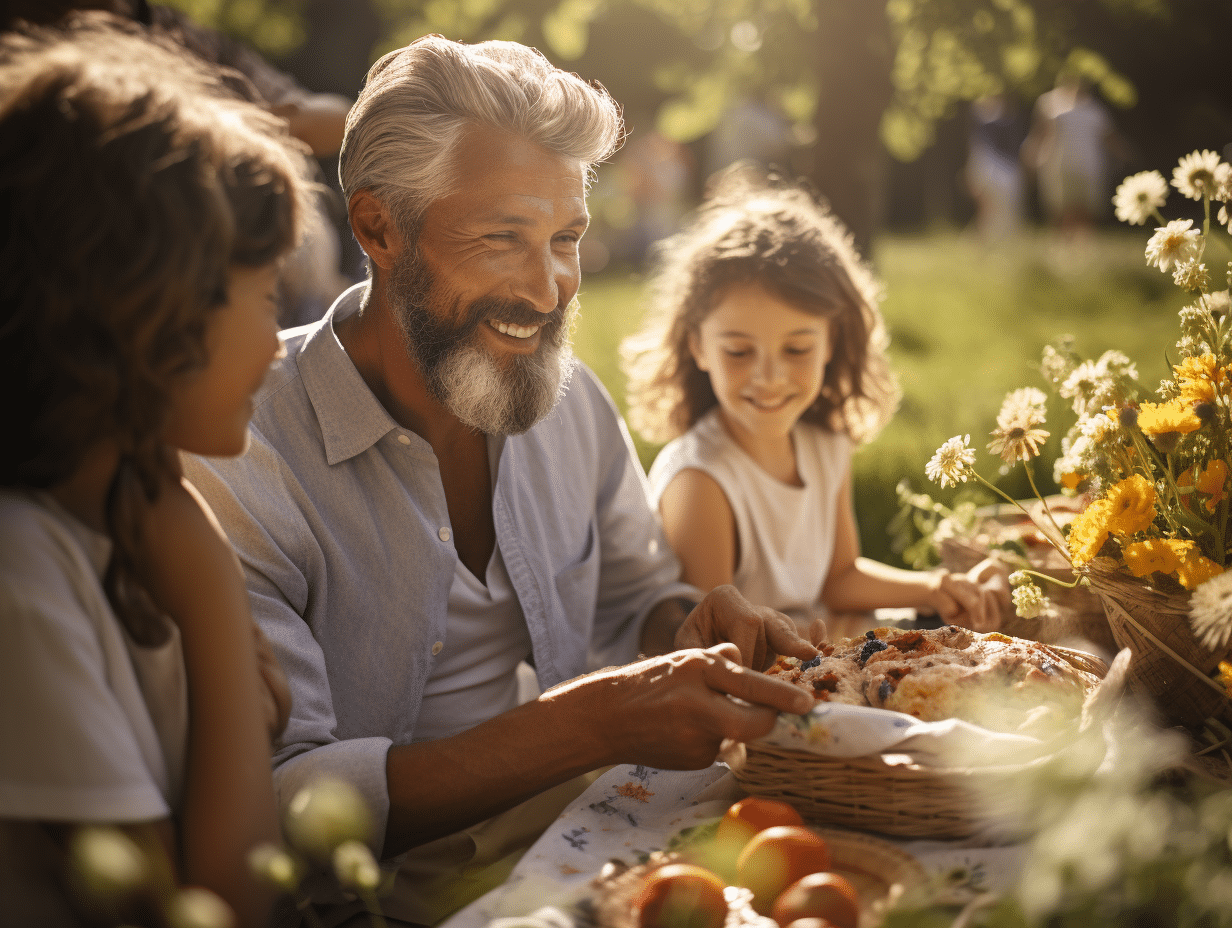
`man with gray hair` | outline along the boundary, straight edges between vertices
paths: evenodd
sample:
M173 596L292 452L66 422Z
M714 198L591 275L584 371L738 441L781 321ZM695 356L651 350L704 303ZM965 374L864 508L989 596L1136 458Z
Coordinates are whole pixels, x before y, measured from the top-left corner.
M501 41L466 47L431 35L378 61L349 116L339 167L352 228L370 260L371 280L345 293L320 323L285 333L287 351L257 397L250 447L240 459L189 462L186 469L218 514L244 562L253 609L292 682L293 716L275 750L275 780L283 803L321 774L346 778L366 794L380 824L372 846L384 859L399 858L399 884L386 913L415 922L434 922L463 899L424 892L427 871L476 866L506 855L534 810L540 831L580 787L575 778L615 762L690 769L711 764L723 738L754 739L769 730L778 711L806 712L812 701L793 686L757 673L777 652L809 659L818 652L783 615L748 605L730 586L703 597L678 581L679 568L646 501L643 475L620 417L595 377L571 358L569 333L580 282L578 243L587 227L586 190L594 165L612 155L623 134L618 107L606 92L552 66L534 50ZM516 668L531 662L544 695L519 705Z

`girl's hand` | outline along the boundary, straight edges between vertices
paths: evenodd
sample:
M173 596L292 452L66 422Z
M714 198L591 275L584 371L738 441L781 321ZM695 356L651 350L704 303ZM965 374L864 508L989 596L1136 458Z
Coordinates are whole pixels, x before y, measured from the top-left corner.
M1009 600L1008 576L1005 567L994 559L986 558L965 574L955 574L945 570L935 572L929 602L943 620L981 632L995 631L999 628L1003 608L1008 608Z

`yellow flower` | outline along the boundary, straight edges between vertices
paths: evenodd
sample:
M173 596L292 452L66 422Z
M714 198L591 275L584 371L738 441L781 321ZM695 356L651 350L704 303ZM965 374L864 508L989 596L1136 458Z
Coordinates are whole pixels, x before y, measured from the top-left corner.
M1226 661L1221 661L1218 666L1219 678L1219 682L1225 689L1229 697L1232 697L1232 664Z
M1141 578L1156 572L1172 575L1181 564L1181 557L1192 546L1192 542L1169 539L1149 539L1124 546L1122 553L1127 567L1133 576Z
M1213 402L1218 394L1226 391L1228 384L1228 373L1226 368L1220 368L1214 354L1207 354L1187 358L1179 364L1174 366L1174 375L1179 391L1179 398L1190 406L1200 402Z
M1208 511L1213 512L1226 495L1225 488L1228 472L1228 463L1220 458L1211 461L1197 478L1195 485L1198 491L1211 497L1204 502Z
M1193 411L1190 404L1179 399L1165 403L1157 404L1145 402L1140 406L1137 423L1143 433L1152 436L1173 432L1182 433L1192 432L1201 427L1201 421Z
M1192 547L1182 556L1176 572L1177 580L1188 590L1193 590L1203 583L1223 573L1225 568L1202 555L1196 547Z
M1107 522L1108 530L1118 535L1130 535L1147 529L1153 523L1156 513L1155 509L1156 493L1153 483L1141 475L1135 474L1115 485L1108 492L1105 499L1112 505Z
M1063 473L1060 478L1060 483L1063 488L1070 490L1075 490L1082 480L1082 476L1079 473Z
M1072 521L1067 542L1074 563L1079 566L1086 563L1099 553L1108 536L1109 531L1108 522L1112 509L1111 503L1106 499L1099 499L1092 503Z

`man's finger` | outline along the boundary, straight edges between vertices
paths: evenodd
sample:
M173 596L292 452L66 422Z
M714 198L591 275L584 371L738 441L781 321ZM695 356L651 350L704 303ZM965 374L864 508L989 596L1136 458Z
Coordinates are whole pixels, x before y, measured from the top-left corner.
M778 713L775 709L764 706L739 703L717 694L712 704L714 715L714 732L725 738L740 742L753 741L767 734L774 726Z
M720 659L708 664L704 676L705 683L712 689L736 697L752 704L764 706L780 711L796 714L802 714L810 710L813 704L812 698L807 692L786 681L739 666L728 660ZM717 649L710 649L717 657L724 657Z
M767 620L764 625L768 643L775 653L795 657L805 661L817 656L818 650L813 644L799 635L795 623L785 617L780 616L773 620ZM825 625L822 621L822 632L824 637Z
M808 633L809 640L813 643L815 647L819 647L828 640L828 630L824 619L819 616L812 619L809 626Z

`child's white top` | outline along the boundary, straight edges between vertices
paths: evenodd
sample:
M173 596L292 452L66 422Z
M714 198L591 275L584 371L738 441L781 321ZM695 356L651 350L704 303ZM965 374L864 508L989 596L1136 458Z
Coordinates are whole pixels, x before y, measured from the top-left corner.
M110 540L86 527L45 494L8 489L0 491L0 817L48 821L121 822L164 818L178 806L187 737L187 687L178 629L168 620L171 636L162 646L144 647L133 642L112 611L100 582L110 555Z
M650 468L649 479L655 509L671 480L684 469L696 469L711 476L723 491L734 514L739 553L733 583L749 601L799 616L819 614L820 596L832 561L839 491L850 465L852 442L846 433L832 433L801 421L792 430L797 469L804 486L790 486L769 475L734 440L723 425L716 407L700 419L687 433L664 447Z

